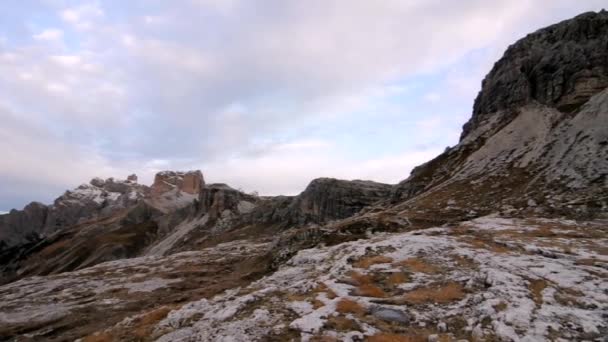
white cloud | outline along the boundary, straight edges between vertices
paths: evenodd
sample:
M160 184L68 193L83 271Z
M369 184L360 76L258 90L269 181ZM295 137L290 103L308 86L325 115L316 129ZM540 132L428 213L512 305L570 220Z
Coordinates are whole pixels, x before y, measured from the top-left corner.
M441 95L438 93L433 92L429 93L428 92L425 96L424 94L424 100L428 102L437 102L441 99Z
M50 59L55 62L65 67L72 67L77 65L81 63L81 57L77 55L57 55L53 56L50 56Z
M59 15L62 20L72 25L76 28L82 30L87 30L93 28L95 21L100 18L104 16L104 11L96 4L91 3L89 4L84 4L80 6L70 8L66 8L60 11Z
M494 1L470 0L455 2L414 0L410 1L278 1L271 4L232 0L195 0L165 4L135 0L120 2L120 14L111 2L69 2L75 6L52 10L62 23L38 32L7 28L6 32L27 32L27 38L8 36L0 40L0 87L4 92L1 101L10 111L0 112L1 149L9 149L11 158L2 158L0 189L11 179L19 179L24 184L40 182L64 186L98 174L137 172L145 179L157 169L201 167L210 178L266 193L295 193L315 177L369 178L394 183L406 177L409 169L438 153L425 139L434 140L439 132L445 135L445 123L456 118L463 122L467 113L442 113L420 122L417 107L405 112L400 101L420 91L412 81L423 75L433 75L439 80L423 89L424 106L449 105L466 97L470 103L491 64L510 42L535 29L572 16L585 9L599 9L603 1ZM349 146L338 145L336 137L343 136L353 117L364 112L368 132L403 121L412 122L400 136L414 136L401 147L375 145L373 133L353 140ZM16 125L37 122L39 134L17 134ZM39 16L24 14L19 22L35 22ZM359 149L368 148L367 157L357 156ZM62 44L47 44L52 40L61 40ZM15 13L38 13L27 10Z
M60 40L63 36L63 31L59 29L49 28L50 29L46 29L39 33L33 36L34 39L46 41L55 41Z

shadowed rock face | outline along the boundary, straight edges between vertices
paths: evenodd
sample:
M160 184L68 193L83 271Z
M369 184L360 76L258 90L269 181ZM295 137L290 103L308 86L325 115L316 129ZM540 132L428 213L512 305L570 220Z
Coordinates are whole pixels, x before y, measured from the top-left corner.
M35 239L39 232L40 227L44 226L48 210L46 206L37 202L33 202L29 204L21 211L14 210L9 213L4 215L0 215L0 240L7 246L22 242L31 238ZM0 243L0 250L2 249Z
M308 186L294 201L290 206L291 219L300 223L311 222L323 222L329 220L345 218L354 215L362 209L386 197L391 192L391 186L387 184L359 180L349 181L340 180L329 178L320 178L312 181Z
M391 185L369 181L355 180L351 181L328 178L319 178L312 181L302 193L294 197L280 196L273 198L258 205L251 215L256 222L271 222L278 223L284 226L297 225L304 225L310 223L322 223L332 220L341 219L352 216L367 207L389 196L392 189Z
M575 111L592 96L608 86L608 12L603 11L582 14L572 19L542 29L529 35L510 46L483 81L482 89L474 103L473 117L464 127L461 140L481 122L497 111L524 105L533 101L567 112Z

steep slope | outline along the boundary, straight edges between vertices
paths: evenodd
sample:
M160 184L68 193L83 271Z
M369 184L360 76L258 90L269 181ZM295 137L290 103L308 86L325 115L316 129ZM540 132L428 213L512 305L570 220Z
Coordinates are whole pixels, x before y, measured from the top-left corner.
M590 216L605 213L607 205L608 169L608 91L608 11L587 13L530 34L510 47L484 80L481 91L476 99L472 118L465 124L460 142L433 160L414 169L410 177L395 188L393 202L408 201L401 207L420 208L447 213L446 207L453 208L451 215L463 217L500 210L519 210L530 207L548 214Z

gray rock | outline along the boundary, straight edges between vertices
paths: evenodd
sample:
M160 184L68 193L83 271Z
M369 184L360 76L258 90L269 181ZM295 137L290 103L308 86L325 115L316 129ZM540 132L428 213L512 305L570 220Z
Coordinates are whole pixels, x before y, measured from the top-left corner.
M399 323L406 324L410 322L410 317L404 312L400 310L382 307L373 307L371 310L371 314L379 319L386 321Z
M357 213L363 209L381 200L388 198L392 190L390 185L370 181L356 180L350 181L327 178L319 178L312 181L302 193L295 197L281 196L273 198L263 203L252 212L252 218L259 222L276 222L285 226L300 225L311 223L324 223L331 220L347 218Z

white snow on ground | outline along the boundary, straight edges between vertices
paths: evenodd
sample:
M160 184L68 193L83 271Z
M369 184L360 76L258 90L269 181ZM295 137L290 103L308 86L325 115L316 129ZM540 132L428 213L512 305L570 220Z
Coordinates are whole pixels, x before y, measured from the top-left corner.
M608 270L580 262L592 255L606 262L606 256L589 249L583 254L554 248L553 254L538 252L539 246L547 242L547 238L498 234L526 234L542 226L554 225L554 231L566 231L565 226L576 229L575 223L553 220L538 222L487 217L461 224L469 232L456 234L452 228L438 228L399 234L381 234L368 239L301 251L275 273L260 280L243 289L229 291L212 299L194 302L170 313L155 329L160 341L200 341L204 340L255 341L273 333L272 324L290 328L299 332L303 341L324 334L347 342L356 336L373 335L386 328L372 312L382 308L404 312L411 320L408 325L414 330L424 326L427 334L441 332L428 329L439 326L454 338L492 337L507 341L543 341L559 337L568 340L595 339L608 333L608 323L605 318L608 313ZM398 268L398 262L413 258L441 267L441 271L425 273L415 269L408 271L409 281L399 286L399 291L383 299L361 295L350 279L352 270L372 276L394 273ZM463 296L447 302L409 302L402 300L411 290L427 289L446 283L460 284L464 290ZM360 315L346 314L346 318L356 322L359 328L353 331L335 330L327 323L339 314L336 310L338 303L345 299L356 301L366 312ZM380 255L392 261L357 268L353 262L367 255ZM480 247L480 242L468 241L489 232L497 246ZM581 238L571 242L572 247L583 250L589 246L589 239ZM602 248L608 247L608 240L602 238L592 241ZM597 230L605 235L605 225L584 227ZM291 301L285 294L305 296ZM459 319L467 323L462 327L454 326ZM501 239L510 242L509 248L502 245ZM461 259L470 261L470 265L459 264ZM322 284L327 290L314 292Z

